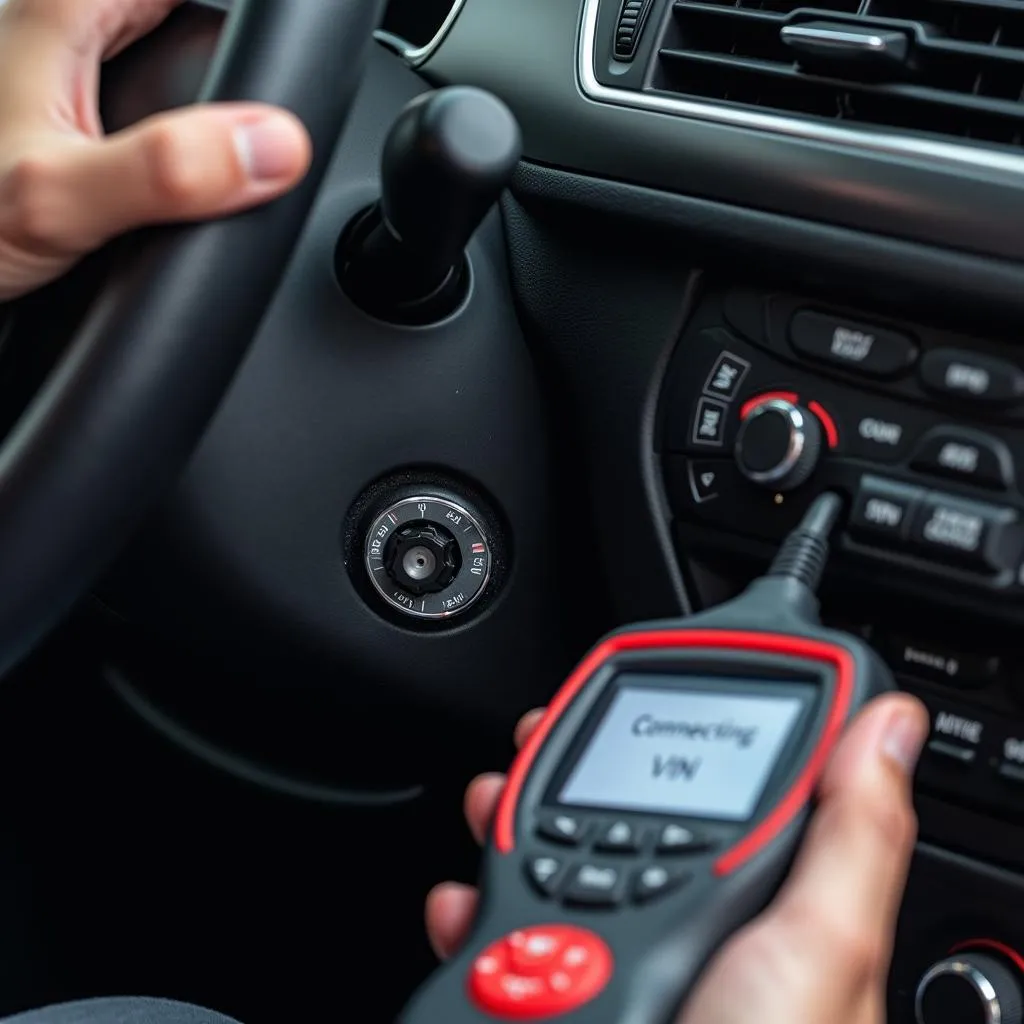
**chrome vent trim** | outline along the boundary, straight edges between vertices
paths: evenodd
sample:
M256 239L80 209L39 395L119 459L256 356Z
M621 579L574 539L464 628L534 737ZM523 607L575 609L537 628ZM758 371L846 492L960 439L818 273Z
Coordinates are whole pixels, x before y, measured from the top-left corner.
M584 97L595 102L720 123L734 127L750 129L902 158L911 158L1014 175L1024 175L1024 155L952 142L934 140L882 130L866 130L811 121L797 117L732 107L715 103L610 87L598 82L595 72L597 23L600 0L584 0L577 44L577 69L578 85Z
M397 52L414 68L422 65L430 59L442 43L461 13L468 0L455 0L449 13L433 38L427 43L420 47L415 47L389 33L378 31L375 35L377 41Z

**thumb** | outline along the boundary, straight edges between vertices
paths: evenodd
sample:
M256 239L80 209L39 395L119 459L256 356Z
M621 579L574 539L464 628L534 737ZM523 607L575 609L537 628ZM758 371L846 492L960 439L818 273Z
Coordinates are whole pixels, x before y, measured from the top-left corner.
M885 979L902 895L916 835L916 819L912 804L911 775L928 729L928 716L920 702L902 693L877 699L862 712L835 750L819 786L819 802L804 843L788 879L761 922L768 929L778 928L779 941L789 941L817 964L821 978L827 978L838 1006Z
M143 225L198 220L232 213L266 202L288 191L304 177L311 160L311 141L299 120L283 110L255 104L227 104L191 107L159 115L101 140L64 138L19 161L6 177L2 207L12 212L16 222L5 230L8 240L36 252L79 254L92 250L114 236Z
M767 910L728 941L703 974L684 1012L682 1024L712 1021L735 1024L759 1021L800 1023L883 1020L882 1005L895 922L916 833L910 782L913 766L929 726L924 706L905 694L876 699L864 709L836 747L819 786L819 802L790 875Z

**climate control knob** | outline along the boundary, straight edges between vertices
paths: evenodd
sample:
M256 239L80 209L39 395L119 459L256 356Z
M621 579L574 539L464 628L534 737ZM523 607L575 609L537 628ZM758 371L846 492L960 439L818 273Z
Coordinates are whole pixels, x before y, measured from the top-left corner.
M822 428L818 418L801 406L782 398L770 398L755 406L747 415L740 427L735 446L735 457L740 470L746 478L757 484L778 491L792 490L806 481L812 474L818 462L822 446Z
M995 956L976 951L952 955L938 962L926 972L918 986L915 1001L916 1024L1022 1024L1022 995L1020 978L1014 968Z

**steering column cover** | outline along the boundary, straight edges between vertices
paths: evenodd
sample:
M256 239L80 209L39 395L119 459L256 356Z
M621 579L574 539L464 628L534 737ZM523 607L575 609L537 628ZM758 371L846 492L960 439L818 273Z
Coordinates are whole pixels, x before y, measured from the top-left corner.
M124 258L65 357L0 453L0 670L9 667L54 622L87 587L125 539L140 514L180 472L246 352L292 252L351 106L381 0L246 0L235 4L202 94L204 100L255 100L285 106L305 121L314 144L314 166L304 183L291 195L267 207L215 223L165 229L124 240Z

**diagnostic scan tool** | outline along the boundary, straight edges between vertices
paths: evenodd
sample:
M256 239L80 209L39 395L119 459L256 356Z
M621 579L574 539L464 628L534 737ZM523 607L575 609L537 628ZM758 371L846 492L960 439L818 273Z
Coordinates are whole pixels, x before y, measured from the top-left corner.
M669 1024L713 952L766 905L782 882L809 819L816 782L839 735L864 702L894 686L888 669L871 649L854 637L821 627L815 592L828 555L827 539L843 507L838 495L820 497L784 545L769 571L734 601L687 620L636 626L610 635L591 652L563 686L512 767L485 855L478 917L463 950L430 978L402 1016L403 1024L480 1024L487 1021L561 1019L567 1024Z

